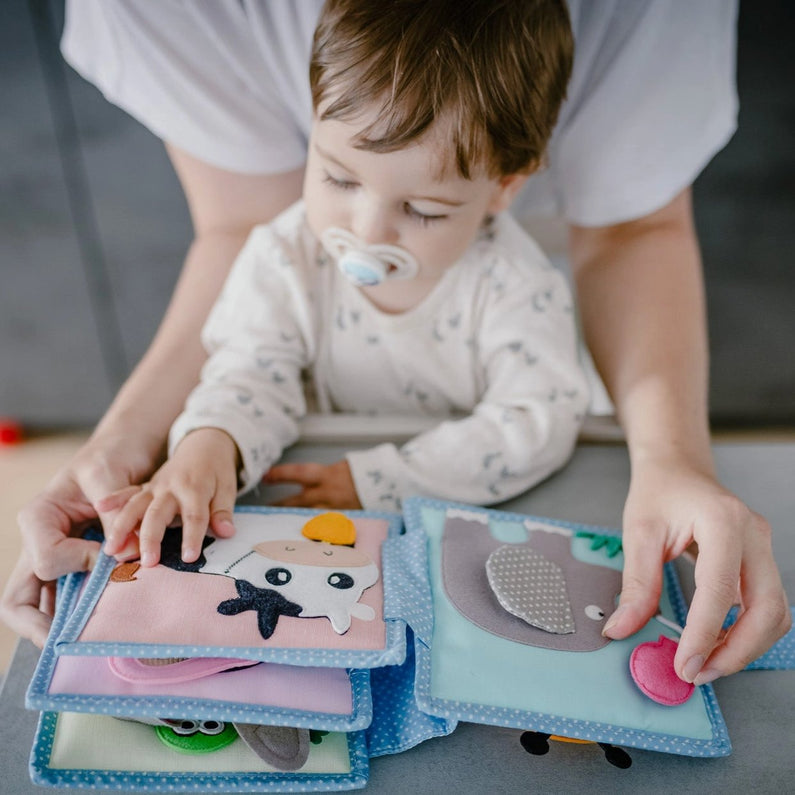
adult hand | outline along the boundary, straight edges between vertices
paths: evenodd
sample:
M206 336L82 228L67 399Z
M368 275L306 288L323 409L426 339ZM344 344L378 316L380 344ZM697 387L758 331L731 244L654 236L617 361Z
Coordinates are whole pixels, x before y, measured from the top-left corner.
M42 492L20 511L18 520L23 542L23 552L7 583L0 601L0 616L15 632L41 646L46 639L53 610L52 587L54 579L71 572L87 570L92 567L99 551L99 542L85 540L80 536L89 525L107 522L108 517L98 513L94 504L101 496L144 477L155 463L142 442L138 447L128 436L104 437L94 436L80 449L68 465L58 472Z
M625 564L620 605L605 627L605 634L612 638L623 638L638 630L658 609L662 583L662 564L680 555L695 540L699 551L695 567L695 592L674 663L677 674L686 681L700 685L742 669L788 631L792 623L787 599L773 555L769 524L718 483L711 475L689 469L680 463L645 462L634 468L624 515L624 546ZM728 609L739 602L740 617L726 634L721 631Z
M348 462L344 459L329 465L310 463L281 464L272 467L262 480L266 483L289 483L301 486L301 491L276 503L283 507L316 507L342 509L361 509L362 505L359 500Z

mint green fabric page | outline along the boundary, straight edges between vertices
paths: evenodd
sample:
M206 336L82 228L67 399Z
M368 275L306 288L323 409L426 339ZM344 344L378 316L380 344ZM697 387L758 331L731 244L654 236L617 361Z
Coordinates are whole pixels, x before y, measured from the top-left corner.
M422 503L419 508L422 524L429 538L429 563L435 626L431 644L430 694L433 699L514 710L520 728L522 713L544 714L587 723L605 724L630 730L708 741L715 736L709 710L710 694L699 688L687 702L675 707L662 706L647 698L630 679L629 658L634 647L646 641L656 641L661 634L679 640L676 631L653 619L636 635L622 641L612 641L599 650L584 652L559 651L516 643L485 631L464 617L448 599L442 579L442 538L445 521L445 508ZM505 543L521 543L527 535L523 522L511 515L488 512L491 535ZM609 558L604 549L592 550L589 538L572 538L572 556L595 566L623 568L623 554ZM661 615L678 624L667 586L660 603Z

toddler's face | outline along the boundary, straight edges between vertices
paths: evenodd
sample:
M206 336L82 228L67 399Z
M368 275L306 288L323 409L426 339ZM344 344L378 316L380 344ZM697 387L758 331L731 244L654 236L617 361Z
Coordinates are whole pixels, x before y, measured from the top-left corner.
M442 175L441 159L445 143L441 134L433 130L414 145L389 153L363 151L354 146L355 135L370 121L364 118L353 123L334 120L315 121L310 141L304 188L304 195L309 226L318 238L328 227L339 227L352 233L365 244L392 244L407 250L420 263L419 279L434 281L463 254L475 237L484 218L505 208L525 178L517 175L495 180L482 173L467 181L451 167Z

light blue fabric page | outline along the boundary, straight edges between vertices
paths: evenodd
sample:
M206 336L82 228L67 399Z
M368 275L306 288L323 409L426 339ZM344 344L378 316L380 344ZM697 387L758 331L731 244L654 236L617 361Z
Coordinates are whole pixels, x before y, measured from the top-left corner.
M421 498L407 505L407 525L420 524L429 537L428 553L434 617L434 628L429 654L418 654L418 695L421 705L431 713L482 723L511 726L703 757L730 753L730 743L711 686L700 687L686 703L675 707L661 706L644 695L634 683L629 673L629 658L634 647L646 641L656 641L661 634L678 640L676 631L653 619L637 634L623 641L612 641L601 649L587 652L559 651L516 643L481 629L461 614L447 596L442 579L442 542L446 504ZM481 509L489 516L491 532L502 542L513 543L524 541L524 516ZM665 593L661 603L661 615L678 624L684 622L685 608L671 568L667 568ZM595 565L622 568L622 554L609 559L604 549L591 550L588 538L573 538L572 555ZM616 531L552 522L563 527L608 534Z

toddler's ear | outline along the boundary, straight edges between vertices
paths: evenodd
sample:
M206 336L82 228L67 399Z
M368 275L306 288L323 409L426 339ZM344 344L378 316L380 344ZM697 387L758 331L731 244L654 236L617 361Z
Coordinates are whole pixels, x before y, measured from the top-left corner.
M498 182L495 191L488 209L488 214L494 215L508 208L529 177L531 172L522 172L501 177Z

